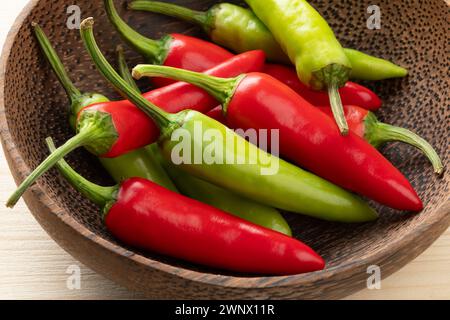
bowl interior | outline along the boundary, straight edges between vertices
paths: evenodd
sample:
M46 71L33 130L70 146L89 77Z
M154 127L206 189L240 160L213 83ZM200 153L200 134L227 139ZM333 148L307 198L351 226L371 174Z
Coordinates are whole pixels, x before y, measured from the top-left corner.
M449 100L448 55L445 47L448 40L447 20L448 8L442 0L378 1L382 12L382 25L380 30L369 30L366 25L367 11L370 1L328 1L315 0L310 1L327 19L344 45L392 60L410 70L409 78L366 84L382 97L384 105L378 116L386 122L414 130L433 143L447 165L449 153L448 142ZM67 121L68 99L41 53L31 31L30 25L33 20L40 23L57 49L75 84L85 91L102 93L112 98L118 97L97 72L83 48L78 29L70 30L66 25L67 15L66 8L75 2L71 0L41 0L23 24L13 45L6 69L4 94L6 115L12 139L26 165L31 169L37 166L48 153L43 139L51 135L59 145L72 135ZM384 148L383 152L411 180L427 207L422 213L414 215L397 212L375 204L381 217L375 224L347 225L323 222L287 213L286 216L293 229L295 236L317 250L326 260L329 268L341 266L366 257L387 248L394 242L405 237L433 219L438 207L448 200L448 177L439 178L434 175L427 159L414 149L403 144L393 143ZM111 242L117 243L104 228L97 209L69 186L53 169L39 181L39 185L52 199L75 219L94 233ZM175 32L204 36L197 28L172 19L146 13L129 12L122 7L123 1L116 1L122 16L140 32L157 39L166 33ZM111 62L115 62L115 46L121 41L105 16L102 0L76 0L84 17L93 16L96 20L95 33L101 47ZM68 161L82 174L95 182L108 185L113 183L96 159L84 150L78 150L68 157ZM149 253L139 252L129 249L148 258L186 269L215 274L226 274L221 271L207 269ZM204 9L217 2L212 0L178 0L173 2L199 9ZM128 49L127 56L131 65L143 62L140 56Z

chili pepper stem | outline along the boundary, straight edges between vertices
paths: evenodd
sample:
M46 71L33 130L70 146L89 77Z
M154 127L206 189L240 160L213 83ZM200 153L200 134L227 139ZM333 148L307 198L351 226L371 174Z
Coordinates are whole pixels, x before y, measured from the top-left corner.
M348 135L349 131L349 127L345 117L342 101L339 93L339 89L338 85L333 81L328 87L328 93L329 95L331 108L336 122L342 135Z
M203 89L217 99L223 106L223 110L226 111L226 108L234 93L239 84L246 75L242 75L234 78L222 78L210 76L204 74L181 69L163 66L149 65L138 65L133 69L132 74L134 78L138 80L145 76L146 77L165 77L167 78L190 83Z
M80 175L71 167L68 164L64 159L60 159L56 164L59 170L74 188L80 192L90 200L99 206L103 208L107 207L109 203L115 200L115 195L118 190L118 186L110 187L106 187L100 186L89 181ZM46 138L46 143L49 149L52 154L57 150L51 137Z
M119 44L116 49L118 57L118 70L120 75L132 88L138 92L140 92L140 90L133 78L130 71L127 63L125 58L124 51L123 47Z
M44 160L21 184L8 200L6 205L11 208L14 207L17 202L23 194L35 181L52 167L60 160L68 154L79 147L88 145L91 142L103 137L103 126L93 122L88 122L80 129L79 133L70 139L62 146L57 149Z
M63 86L68 95L70 99L72 104L76 102L82 94L75 86L69 77L61 61L41 27L36 23L32 21L32 26L36 37L40 45L43 52L47 58L59 80Z
M68 75L66 70L58 55L49 40L45 33L39 25L35 23L31 23L37 39L42 51L51 65L53 70L68 96L71 104L69 121L73 129L76 127L77 117L80 111L85 107L96 103L109 102L109 98L97 93L82 93L73 83Z
M173 4L156 1L134 1L128 4L128 8L132 10L137 10L146 11L163 14L186 21L197 25L201 27L208 33L210 32L211 26L209 22L210 20L210 11L205 12L203 11L197 11Z
M90 54L98 69L111 83L116 88L117 88L123 92L125 96L132 98L138 108L152 118L161 129L169 128L174 122L175 118L173 116L147 101L141 94L128 85L126 81L119 76L119 75L109 63L103 55L96 43L93 31L94 20L92 17L84 20L81 24L81 35L88 53Z
M444 170L444 166L439 156L432 146L424 139L418 135L407 129L379 122L373 113L369 113L365 120L366 126L366 138L370 143L376 147L378 147L385 143L393 141L400 141L411 145L422 151L428 158L432 164L436 174L441 175Z
M119 15L114 5L113 0L104 0L104 3L107 14L111 22L122 37L128 44L145 57L154 63L158 64L162 64L167 54L167 42L171 39L170 36L159 40L154 40L146 37L131 28Z

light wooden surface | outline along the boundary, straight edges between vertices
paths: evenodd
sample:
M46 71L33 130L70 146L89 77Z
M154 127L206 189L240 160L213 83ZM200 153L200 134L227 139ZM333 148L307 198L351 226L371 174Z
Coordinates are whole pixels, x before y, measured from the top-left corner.
M15 187L0 146L0 299L127 299L142 298L139 294L130 292L116 285L110 281L83 266L55 244L36 222L22 200L13 211L5 208L5 200ZM450 230L448 230L434 245L421 256L399 272L388 278L383 280L381 290L365 290L348 298L351 299L450 299ZM11 24L27 0L17 0L3 3L0 9L0 43L2 43ZM67 270L74 266L79 266L81 270L81 289L70 290L67 286L68 277Z

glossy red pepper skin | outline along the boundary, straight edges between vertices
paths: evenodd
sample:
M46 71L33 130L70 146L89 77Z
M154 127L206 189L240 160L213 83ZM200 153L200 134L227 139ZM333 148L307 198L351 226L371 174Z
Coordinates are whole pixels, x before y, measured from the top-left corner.
M352 132L346 138L340 135L333 120L308 102L291 89L268 75L259 73L252 73L245 76L236 89L232 98L226 109L227 123L231 128L254 129L280 129L280 153L289 160L306 169L340 186L360 194L395 209L410 211L419 211L423 209L423 205L417 194L405 177L373 147L361 138Z
M203 72L216 66L232 58L234 55L221 47L201 39L180 34L173 33L169 35L171 38L167 52L167 55L163 63L163 65L199 72ZM151 81L152 83L159 87L165 86L174 83L175 81L163 78L156 78Z
M80 111L79 116L82 112L91 111L100 111L111 114L114 124L118 134L118 137L111 149L100 157L107 158L114 158L156 142L161 133L155 122L137 108L130 102L126 100L109 102L95 104L84 108ZM193 85L183 82L179 82L171 85L148 92L142 95L148 100L169 113L176 113L188 109L206 113L218 104L217 100L212 97L205 91ZM223 63L205 72L207 74L220 77L230 77L253 71L260 71L264 65L265 55L262 51L256 50L235 56Z
M377 148L388 142L402 142L411 145L419 150L428 158L432 165L436 174L441 175L445 168L443 163L439 155L433 147L424 139L415 133L405 128L394 126L380 122L373 113L358 106L350 105L344 105L344 111L350 130L367 141L372 145ZM329 107L319 107L317 108L329 116L332 116L332 112Z
M364 138L366 133L365 122L366 118L369 114L369 110L362 108L349 105L345 105L344 109L346 117L350 130L359 136ZM329 116L333 114L328 106L319 106L318 109L323 112Z
M303 97L307 101L316 106L325 106L329 105L329 98L326 92L312 90L305 85L299 80L295 69L283 65L273 64L267 64L263 70L263 72L270 75L291 88ZM373 111L377 110L381 107L382 103L381 99L372 91L369 89L356 83L348 81L345 86L339 89L340 94L343 104L350 105L356 105L369 110Z
M105 222L108 229L115 237L127 244L132 246L170 256L206 266L238 272L273 275L290 275L320 270L324 268L324 260L310 248L301 242L277 232L260 227L194 200L174 193L147 180L141 179L129 179L122 184L117 195L117 200L111 207L105 217Z
M117 139L106 154L101 155L102 158L114 158L135 150L139 149L152 143L154 124L152 120L147 117L138 109L136 107L125 101L118 101L116 102L111 102L95 104L82 109L79 114L79 119L83 112L98 111L105 113L110 114L117 134Z
M227 126L228 126L227 119L224 113L223 114L223 110L222 106L217 106L217 107L213 109L206 113L206 115L215 120Z

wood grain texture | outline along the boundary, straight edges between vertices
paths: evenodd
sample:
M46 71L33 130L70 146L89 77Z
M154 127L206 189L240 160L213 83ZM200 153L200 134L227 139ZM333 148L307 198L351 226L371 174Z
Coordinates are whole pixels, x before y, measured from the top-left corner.
M382 218L377 223L355 226L347 226L327 223L292 215L288 216L296 237L313 246L329 262L326 271L301 276L256 278L205 269L148 253L140 252L121 246L105 230L98 216L96 208L71 189L53 170L24 196L29 208L43 228L69 253L99 272L121 284L155 298L340 298L363 288L367 279L366 268L373 264L381 265L384 276L390 275L408 263L434 242L450 223L450 206L448 200L449 175L439 180L433 175L425 158L411 148L396 143L384 150L389 158L411 179L427 206L423 213L412 216L377 206ZM66 6L74 3L80 5L84 16L92 15L97 18L96 31L100 45L110 58L119 40L104 17L101 1L65 1L33 0L15 25L4 50L0 83L0 120L2 140L15 180L20 181L48 154L42 140L51 134L59 143L71 135L64 115L67 101L62 90L39 52L30 31L29 24L34 20L40 22L55 43L76 83L84 90L113 94L98 74L93 71L92 65L82 48L78 32L65 29ZM448 9L442 1L407 1L380 1L380 6L390 14L384 16L383 29L375 33L366 29L364 17L369 1L343 2L311 1L329 20L344 44L399 62L412 70L409 79L388 81L371 85L386 102L380 118L394 124L414 129L435 144L447 165L449 156L448 139L449 100L448 57L444 52L449 38L445 22ZM133 25L141 31L153 37L161 36L162 32L182 31L196 34L194 29L162 17L145 14L133 14ZM68 158L81 173L95 181L109 183L108 179L95 160L83 150ZM204 8L214 2L206 0L176 1L197 8ZM124 18L131 21L131 13L124 13ZM141 61L138 56L133 55L133 62Z

